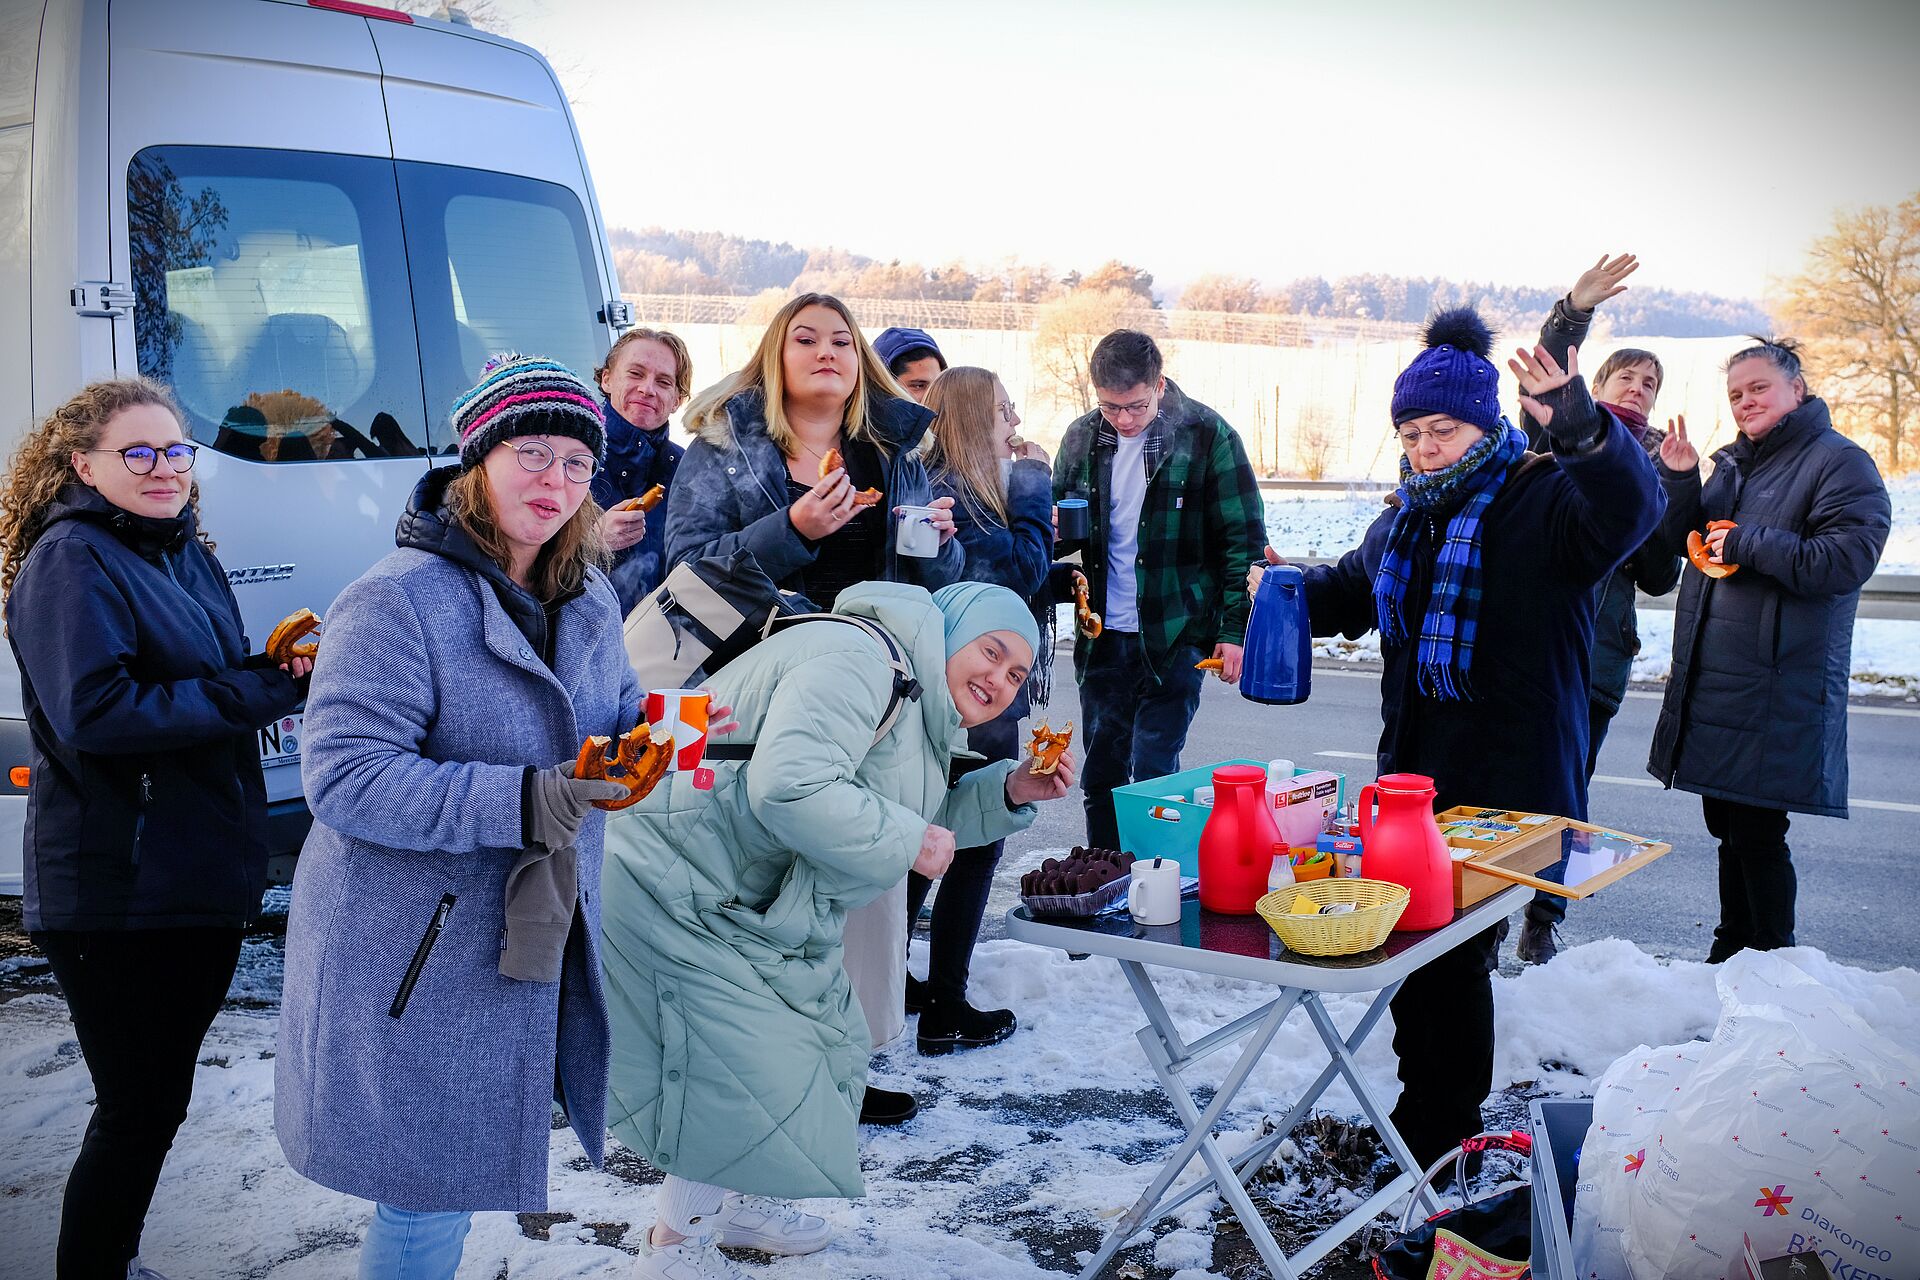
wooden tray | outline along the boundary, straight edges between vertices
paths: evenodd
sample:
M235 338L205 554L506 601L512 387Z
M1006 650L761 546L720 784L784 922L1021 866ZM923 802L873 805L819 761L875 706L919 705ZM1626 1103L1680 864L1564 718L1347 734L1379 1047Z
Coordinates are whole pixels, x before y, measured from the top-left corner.
M1470 880L1482 881L1490 879L1524 885L1574 900L1585 898L1670 852L1672 846L1585 822L1563 820L1559 839L1534 841L1531 852L1516 848L1515 856L1503 859L1495 855L1477 855L1468 861ZM1564 846L1572 840L1591 846L1568 851ZM1554 872L1558 878L1548 879L1537 872Z
M1562 857L1558 833L1566 828L1569 820L1557 816L1466 806L1459 806L1436 813L1436 821L1455 858L1451 869L1455 907L1465 909L1508 887L1512 881L1506 876L1487 874L1483 868L1506 868L1525 874L1552 867Z

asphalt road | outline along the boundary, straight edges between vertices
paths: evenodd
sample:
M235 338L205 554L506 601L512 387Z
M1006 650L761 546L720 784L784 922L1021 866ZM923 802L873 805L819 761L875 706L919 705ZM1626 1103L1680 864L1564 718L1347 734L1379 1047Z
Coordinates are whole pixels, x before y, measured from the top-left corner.
M1789 836L1799 877L1797 939L1845 963L1875 969L1904 965L1920 969L1920 932L1912 922L1920 891L1920 708L1904 705L1854 705L1849 718L1852 818L1844 820L1794 815ZM1659 704L1658 690L1632 690L1605 743L1589 801L1593 821L1673 844L1672 853L1587 900L1572 903L1560 935L1563 947L1607 936L1626 937L1663 956L1704 959L1717 917L1716 853L1694 795L1663 790L1644 771ZM1310 700L1282 709L1246 702L1230 687L1210 679L1182 757L1185 768L1231 758L1292 758L1302 767L1329 767L1348 774L1349 792L1374 778L1373 755L1380 727L1378 676L1343 665L1339 670L1316 666ZM1044 808L1034 827L1010 843L989 911L985 936L1003 936L1002 916L1017 900L1017 871L1036 864L1039 851L1085 842L1083 810L1077 792ZM1082 718L1065 653L1047 716L1054 725Z

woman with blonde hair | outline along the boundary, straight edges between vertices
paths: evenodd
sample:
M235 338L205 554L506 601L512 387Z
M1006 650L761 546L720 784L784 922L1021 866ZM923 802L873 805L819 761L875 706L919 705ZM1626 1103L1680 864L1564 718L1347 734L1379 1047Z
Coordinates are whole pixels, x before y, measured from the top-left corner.
M938 414L926 459L935 494L953 499L958 538L966 553L966 579L1005 587L1031 603L1040 636L1050 642L1052 608L1047 590L1053 545L1051 471L1045 451L1015 434L1022 421L1000 377L983 368L962 366L948 369L931 385L924 403ZM934 1055L994 1044L1010 1036L1018 1023L1011 1009L977 1010L966 1000L970 962L1004 841L958 850L935 898L929 928L928 978L924 981L907 976L905 1010L920 1015L916 1038L920 1053ZM1019 724L1034 702L1045 702L1051 645L1043 641L1035 655L1032 673L1000 716L968 730L968 747L981 758L956 761L956 775L1020 756ZM906 921L909 932L933 884L917 872L909 874Z
M199 1046L230 985L245 928L257 917L266 878L266 798L255 733L298 706L310 665L304 658L281 667L250 649L225 573L198 527L193 445L184 440L178 409L160 384L131 377L90 384L33 428L13 458L0 501L0 583L31 744L24 863L23 923L61 985L97 1099L66 1188L56 1263L59 1277L159 1277L138 1258L143 1222L174 1134L186 1116Z
M307 716L303 778L315 821L302 855L289 921L275 1088L276 1133L292 1166L314 1182L376 1202L359 1267L362 1278L433 1280L454 1276L473 1210L545 1211L552 1105L559 1101L593 1164L603 1156L609 1033L597 962L603 817L593 803L625 794L618 784L574 778L572 765L586 735L613 735L638 723L640 691L623 649L619 605L602 567L599 511L588 491L605 446L600 406L585 382L550 359L497 356L450 413L461 443L458 464L427 473L397 528L398 549L348 587L330 609Z

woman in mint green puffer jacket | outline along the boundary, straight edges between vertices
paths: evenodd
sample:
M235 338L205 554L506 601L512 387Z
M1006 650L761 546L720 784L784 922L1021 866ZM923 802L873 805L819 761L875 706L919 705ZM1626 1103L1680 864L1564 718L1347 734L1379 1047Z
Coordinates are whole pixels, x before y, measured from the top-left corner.
M676 773L642 804L609 822L603 884L603 966L613 1037L608 1121L615 1136L670 1175L661 1197L661 1222L642 1251L641 1274L666 1274L677 1259L697 1276L716 1243L804 1253L826 1244L825 1223L770 1198L862 1195L856 1127L870 1045L865 1021L842 965L841 933L847 912L898 884L910 868L938 876L956 847L989 843L1028 826L1035 801L1065 795L1074 776L1070 758L1050 777L1008 760L968 774L949 790L949 767L968 726L992 720L1011 700L1032 664L1038 634L1026 604L1005 588L962 582L933 593L907 585L869 582L842 592L835 613L871 620L894 638L921 690L876 741L897 678L882 641L861 627L834 621L805 622L774 634L712 678L714 700L732 707L740 728L715 742L754 742L748 762L715 762L712 789L699 790L691 773Z

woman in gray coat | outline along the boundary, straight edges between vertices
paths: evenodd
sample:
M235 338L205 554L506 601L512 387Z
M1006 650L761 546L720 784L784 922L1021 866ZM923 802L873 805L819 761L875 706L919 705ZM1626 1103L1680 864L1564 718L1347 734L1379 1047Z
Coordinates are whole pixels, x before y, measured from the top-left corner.
M318 1183L377 1202L359 1270L363 1278L430 1280L454 1276L472 1210L545 1210L551 1109L558 1100L594 1164L603 1152L608 1033L597 952L603 819L592 802L625 794L617 784L573 779L571 765L586 735L619 733L639 721L639 691L622 646L619 605L598 564L603 554L589 485L605 445L597 404L586 384L551 360L499 356L451 412L461 440L460 463L425 476L398 528L399 548L341 593L328 615L308 705L303 776L315 823L302 854L291 910L276 1072L276 1131L292 1167Z
M1733 356L1726 367L1729 402L1741 435L1714 455L1713 475L1702 485L1698 457L1681 421L1662 443L1658 459L1670 501L1659 534L1673 554L1684 550L1688 532L1702 532L1712 563L1739 567L1723 578L1685 570L1676 612L1672 666L1647 768L1662 784L1702 795L1706 827L1719 843L1720 919L1707 960L1718 963L1746 948L1765 950L1794 945L1796 879L1787 842L1788 811L1847 817L1847 700L1852 632L1860 589L1872 574L1891 530L1890 498L1871 456L1832 428L1826 403L1809 393L1794 343L1765 339Z

